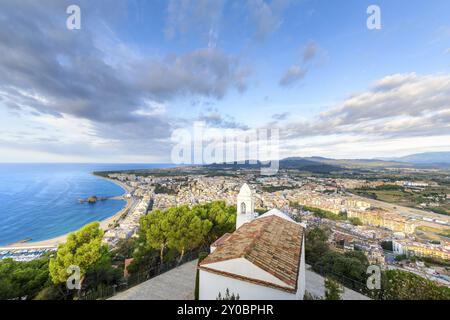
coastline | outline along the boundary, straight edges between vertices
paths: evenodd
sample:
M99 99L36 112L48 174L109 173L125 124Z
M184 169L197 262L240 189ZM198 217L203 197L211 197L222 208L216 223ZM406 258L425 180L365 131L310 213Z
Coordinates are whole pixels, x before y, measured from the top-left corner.
M15 249L41 247L56 247L60 244L65 243L69 235L70 234L78 230L73 231L60 236L45 240L37 241L35 242L32 240L28 242L23 242L21 241L3 246L0 247L0 249ZM112 216L103 220L99 221L101 229L105 232L112 228L112 226L121 220L124 216L129 211L133 204L133 199L123 198L127 203L124 208L123 208ZM127 194L131 191L129 187L123 183L119 181L108 178L95 175L98 178L104 179L115 184L119 186L124 190L124 194L121 195L122 197Z

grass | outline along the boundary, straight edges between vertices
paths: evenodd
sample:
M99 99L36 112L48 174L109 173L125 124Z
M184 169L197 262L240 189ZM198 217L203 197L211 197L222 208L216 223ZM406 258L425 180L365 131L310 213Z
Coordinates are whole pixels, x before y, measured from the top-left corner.
M419 206L419 204L429 201L425 198L432 194L450 194L450 188L446 187L429 187L419 192L415 192L399 187L390 189L388 188L374 188L354 189L353 192L361 196L399 205L409 207L420 209L425 209ZM437 207L427 209L436 213L446 215L450 215L450 205L447 200L447 203L442 203Z
M450 238L450 228L444 228L446 227L439 228L435 228L427 226L418 226L416 230L425 232L426 233L427 233L431 240L439 240L439 238L437 237L430 237L430 234L433 234L442 236Z

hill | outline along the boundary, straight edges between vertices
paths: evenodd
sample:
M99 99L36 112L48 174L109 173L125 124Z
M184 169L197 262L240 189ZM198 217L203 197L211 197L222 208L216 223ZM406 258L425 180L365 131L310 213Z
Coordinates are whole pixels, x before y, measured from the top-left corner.
M333 159L321 157L291 157L280 160L279 165L279 169L286 169L304 171L315 173L327 173L338 172L350 169L354 170L392 168L401 168L414 167L414 165L402 162L365 159ZM259 162L251 164L247 160L244 164L233 163L225 164L214 164L206 166L212 169L228 170L249 169L260 169L263 165Z
M445 164L450 165L450 152L428 152L424 153L418 153L396 158L382 158L385 160L389 160L401 162L405 162L415 164Z

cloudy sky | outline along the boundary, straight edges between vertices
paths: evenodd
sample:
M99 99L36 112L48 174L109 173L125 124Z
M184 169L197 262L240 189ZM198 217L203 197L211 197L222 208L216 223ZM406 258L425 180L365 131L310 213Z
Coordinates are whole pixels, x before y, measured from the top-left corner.
M2 162L168 162L173 148L173 131L185 128L189 130L197 120L212 128L246 131L259 128L278 128L280 133L280 156L321 156L337 158L362 158L399 156L417 152L450 150L450 2L446 0L421 1L417 0L376 1L354 0L329 1L319 0L156 0L102 1L0 0L0 153ZM370 30L366 27L367 9L372 3L381 6L382 30ZM66 7L76 3L81 9L81 30L66 29Z

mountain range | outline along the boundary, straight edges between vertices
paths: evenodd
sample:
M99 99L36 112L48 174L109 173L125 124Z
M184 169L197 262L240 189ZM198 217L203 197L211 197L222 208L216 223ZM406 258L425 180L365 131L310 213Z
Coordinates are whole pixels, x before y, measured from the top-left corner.
M381 158L381 160L395 161L399 162L403 162L415 164L450 164L450 152L427 152L425 153L420 153L394 158Z
M320 157L291 157L280 160L279 165L280 169L293 169L318 173L328 173L341 171L351 169L372 169L395 168L431 168L450 169L450 152L430 152L426 153L414 154L402 157L392 158L368 159L336 159ZM254 164L250 164L247 160L245 163L239 164L235 163L229 164L211 164L206 167L217 169L257 169L264 165L258 161Z

